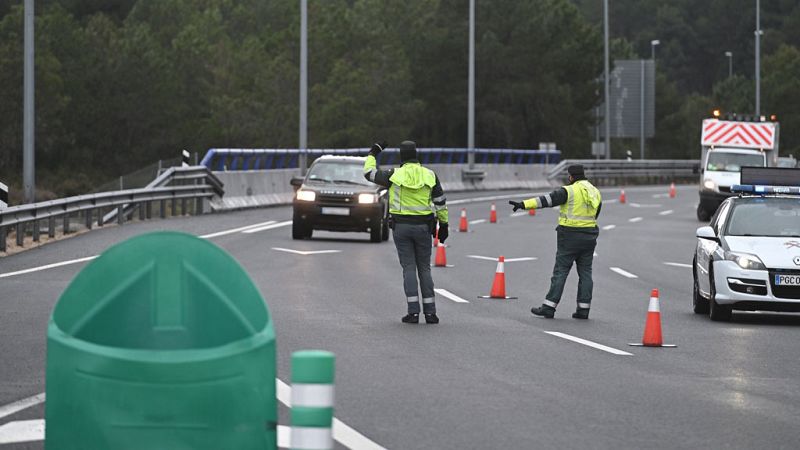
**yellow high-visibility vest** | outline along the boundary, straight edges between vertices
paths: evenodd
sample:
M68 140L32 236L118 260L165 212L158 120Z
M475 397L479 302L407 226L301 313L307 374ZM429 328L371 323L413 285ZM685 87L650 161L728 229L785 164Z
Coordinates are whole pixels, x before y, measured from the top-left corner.
M598 208L602 200L599 190L586 180L581 180L569 185L563 187L568 193L568 199L566 203L560 206L559 225L568 227L589 228L597 226L596 216Z

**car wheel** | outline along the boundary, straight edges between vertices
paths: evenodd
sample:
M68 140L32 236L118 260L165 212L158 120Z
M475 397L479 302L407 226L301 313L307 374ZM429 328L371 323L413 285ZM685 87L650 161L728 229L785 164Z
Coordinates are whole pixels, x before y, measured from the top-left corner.
M370 238L371 242L376 243L380 243L383 239L383 220L381 220L378 225L370 228Z
M693 263L693 310L695 314L709 314L709 301L701 296L699 290L696 271L696 260L694 260Z
M310 238L312 233L312 229L301 221L296 219L292 222L292 238L296 240L305 239Z
M386 241L388 240L390 235L389 222L387 218L384 218L382 227L382 241Z
M730 306L719 305L715 300L715 287L713 275L713 265L710 265L709 270L710 296L708 300L709 310L709 316L712 321L730 321L732 317L732 307Z
M697 211L696 210L697 218L698 220L702 222L708 222L710 219L710 215L708 211L704 208L703 208L702 204L698 204Z

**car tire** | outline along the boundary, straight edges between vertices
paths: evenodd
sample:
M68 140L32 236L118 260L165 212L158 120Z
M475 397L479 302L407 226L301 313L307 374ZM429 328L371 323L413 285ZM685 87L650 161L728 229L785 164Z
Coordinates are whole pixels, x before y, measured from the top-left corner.
M730 321L732 317L732 307L718 304L715 300L715 288L713 274L713 261L709 268L710 296L708 300L709 310L709 316L712 321Z
M390 234L389 223L388 218L384 218L383 223L381 228L382 232L382 241L388 241Z
M378 243L382 242L383 232L382 234L383 227L382 223L377 226L374 226L370 228L370 241L374 243Z
M295 240L307 239L311 237L313 230L309 226L305 224L302 221L294 219L292 225L292 238Z
M703 209L702 203L698 204L697 211L696 210L697 219L702 222L707 222L710 220L711 216L708 211L704 208Z
M696 260L694 260L693 263L693 310L695 314L709 314L709 302L707 299L703 298L699 291L696 269Z

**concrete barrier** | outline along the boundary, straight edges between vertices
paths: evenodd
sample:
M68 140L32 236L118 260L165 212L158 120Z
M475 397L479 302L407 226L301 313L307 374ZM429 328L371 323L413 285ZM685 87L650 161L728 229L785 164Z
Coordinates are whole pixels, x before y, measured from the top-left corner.
M233 171L219 171L213 172L225 185L225 195L221 198L212 200L210 204L212 209L216 211L231 210L276 205L290 204L295 190L290 184L291 177L300 176L300 169L273 169L267 170ZM468 166L464 164L431 164L427 166L436 172L446 192L516 189L548 189L552 186L545 175L551 166L536 164L475 164L475 170L485 172L484 179L464 179L463 172Z

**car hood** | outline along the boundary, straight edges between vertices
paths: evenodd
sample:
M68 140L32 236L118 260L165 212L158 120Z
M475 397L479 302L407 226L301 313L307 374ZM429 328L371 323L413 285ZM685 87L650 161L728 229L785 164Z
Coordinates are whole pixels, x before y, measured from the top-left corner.
M732 236L727 236L724 238L728 248L732 251L753 254L759 257L764 264L769 268L795 269L800 270L800 238L764 237Z
M342 183L308 183L303 185L304 189L316 191L321 194L345 196L368 192L373 193L378 191L380 187L377 185L357 185Z

